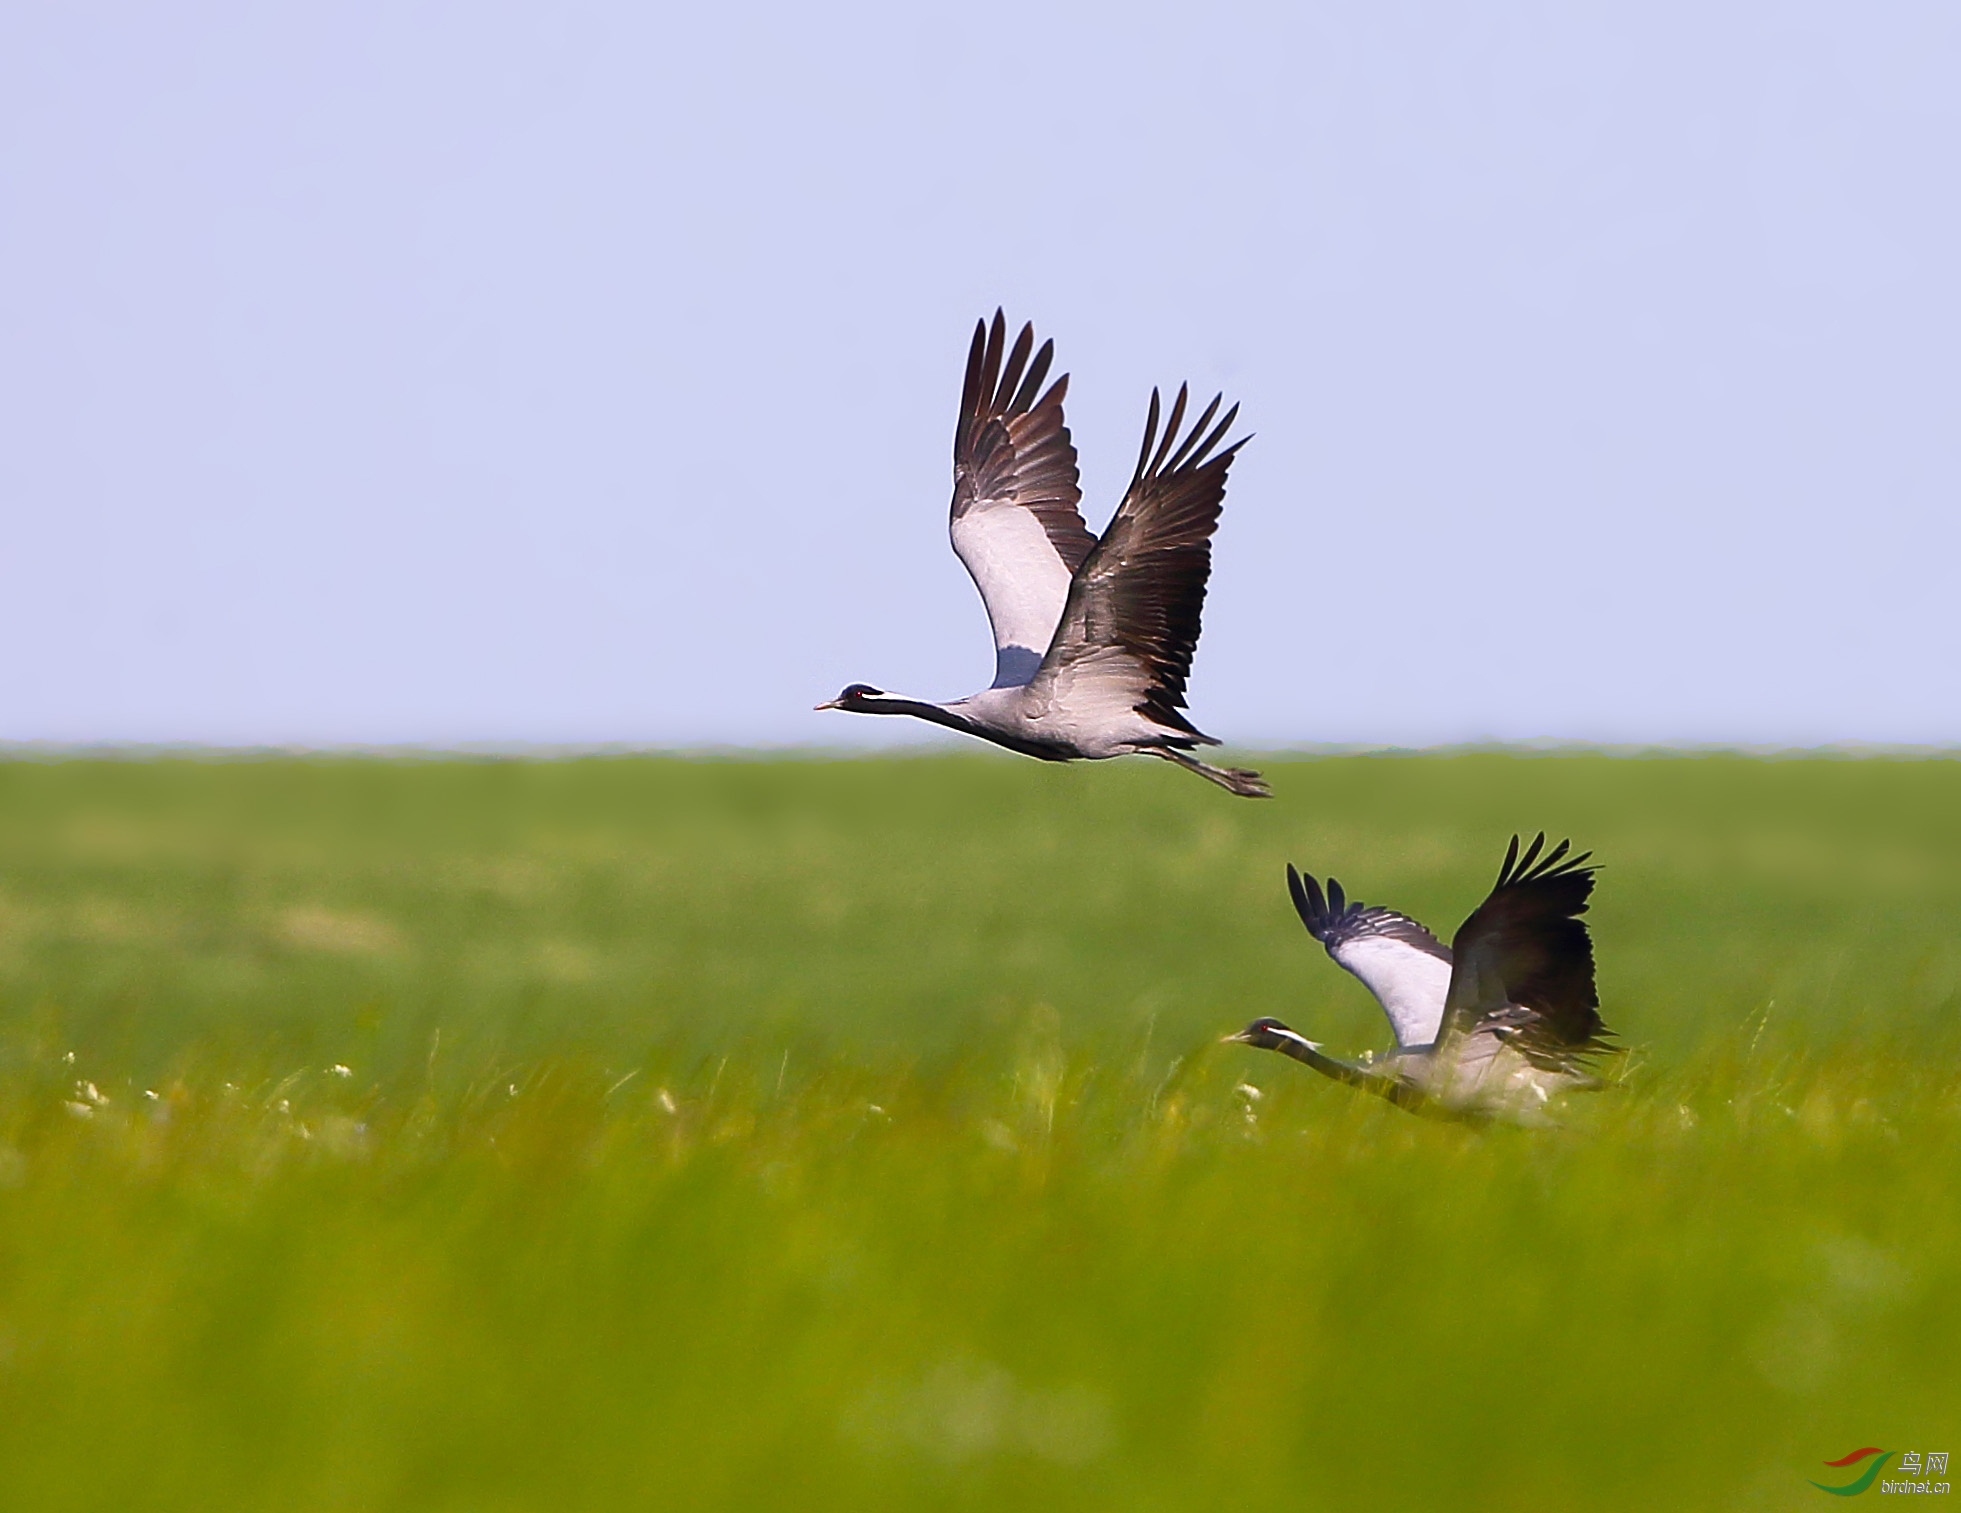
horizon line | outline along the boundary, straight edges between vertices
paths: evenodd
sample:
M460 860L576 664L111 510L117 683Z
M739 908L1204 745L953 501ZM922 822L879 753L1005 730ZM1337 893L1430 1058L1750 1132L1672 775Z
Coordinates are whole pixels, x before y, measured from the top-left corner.
M639 757L690 760L788 760L849 761L962 757L1013 762L1013 754L927 741L869 745L751 742L526 741L378 742L25 741L0 739L0 761L147 760L275 760L304 758L402 760L566 760ZM1732 756L1760 760L1961 760L1961 745L1850 740L1810 744L1727 741L1606 741L1545 737L1410 744L1391 742L1304 742L1227 746L1220 749L1243 758L1271 761L1308 761L1363 756L1404 757L1490 754L1528 756L1593 755L1619 759Z

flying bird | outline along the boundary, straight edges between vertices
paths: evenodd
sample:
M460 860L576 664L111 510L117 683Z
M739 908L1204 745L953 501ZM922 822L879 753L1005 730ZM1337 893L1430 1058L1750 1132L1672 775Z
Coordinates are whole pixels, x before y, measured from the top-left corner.
M1219 742L1195 728L1183 711L1227 473L1244 439L1218 448L1237 415L1236 405L1214 424L1221 395L1186 430L1187 388L1181 386L1159 438L1160 398L1154 389L1136 471L1102 538L1092 537L1081 518L1077 455L1063 417L1068 375L1042 388L1054 357L1052 340L1035 351L1033 325L1024 325L1010 351L1000 310L977 324L969 354L955 439L950 529L953 548L979 588L994 634L997 673L988 689L945 704L908 698L857 682L816 708L917 717L1044 760L1102 759L1139 752L1172 761L1241 796L1269 796L1259 773L1205 763L1191 752Z
M1328 1076L1420 1113L1469 1118L1530 1114L1559 1092L1602 1087L1588 1062L1612 1049L1598 1007L1591 939L1583 921L1596 872L1587 853L1569 857L1567 840L1545 853L1542 832L1521 855L1515 834L1493 890L1445 946L1421 923L1393 910L1350 901L1332 876L1324 893L1315 879L1287 867L1289 890L1302 922L1337 964L1359 978L1380 1003L1398 1043L1394 1052L1356 1064L1337 1060L1276 1018L1261 1018L1225 1039L1287 1054Z

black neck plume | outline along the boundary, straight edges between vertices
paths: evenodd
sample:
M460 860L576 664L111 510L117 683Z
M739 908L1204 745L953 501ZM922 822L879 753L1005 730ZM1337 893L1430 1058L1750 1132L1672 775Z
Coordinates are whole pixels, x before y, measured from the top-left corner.
M968 734L980 734L972 722L937 705L907 698L888 695L862 701L855 712L889 715L908 715Z
M1411 1112L1434 1118L1449 1120L1459 1117L1414 1087L1398 1078L1328 1057L1304 1041L1284 1037L1272 1048L1309 1066L1333 1080L1365 1090Z

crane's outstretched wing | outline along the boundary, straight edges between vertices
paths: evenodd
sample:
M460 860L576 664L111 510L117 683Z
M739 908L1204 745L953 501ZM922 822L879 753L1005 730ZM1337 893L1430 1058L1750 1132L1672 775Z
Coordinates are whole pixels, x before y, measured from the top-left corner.
M1053 358L1053 341L1045 342L1030 364L1033 328L1025 324L1004 363L1005 320L998 308L991 324L977 323L968 359L954 449L954 481L950 527L953 548L973 578L987 608L997 650L996 687L1019 686L1031 681L1061 617L1073 574L1096 544L1080 517L1077 456L1062 415L1068 375L1040 392Z
M1542 857L1545 838L1542 832L1521 857L1519 837L1514 836L1493 891L1457 932L1452 944L1454 967L1444 1014L1444 1032L1453 1035L1486 1034L1513 1046L1539 1066L1570 1070L1578 1059L1608 1051L1608 1032L1599 1014L1591 936L1579 917L1587 911L1596 869L1585 865L1590 852L1568 858L1569 842L1563 841Z
M1422 924L1393 910L1347 901L1339 882L1330 876L1325 896L1317 880L1288 865L1287 878L1294 905L1309 933L1322 943L1333 960L1363 982L1382 1007L1401 1049L1419 1049L1433 1045L1439 1033L1452 974L1452 953Z
M1073 580L1060 621L1034 682L1050 703L1091 719L1116 719L1133 710L1164 726L1210 744L1181 713L1210 569L1210 541L1220 514L1228 469L1244 438L1214 455L1214 449L1237 417L1237 405L1212 427L1222 398L1215 398L1180 442L1188 392L1182 385L1158 445L1159 395L1154 389L1136 473L1115 515Z

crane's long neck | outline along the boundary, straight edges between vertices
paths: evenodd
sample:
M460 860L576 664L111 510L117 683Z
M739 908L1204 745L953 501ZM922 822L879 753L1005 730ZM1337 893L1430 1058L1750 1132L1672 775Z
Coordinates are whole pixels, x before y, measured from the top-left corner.
M1066 739L1031 736L1013 720L1012 700L1021 693L1021 689L999 691L1008 697L990 704L984 694L950 707L890 694L859 696L855 701L836 705L855 713L894 714L908 715L976 737L1015 752L1048 761L1066 761L1085 755ZM973 714L960 709L962 705L975 708Z
M1367 1091L1411 1112L1441 1119L1453 1119L1457 1115L1403 1079L1327 1056L1303 1037L1291 1034L1278 1037L1277 1042L1268 1047L1303 1063L1331 1079Z
M874 698L864 698L853 708L853 712L887 715L910 715L963 733L974 734L980 733L972 721L939 705L895 695L880 695Z

